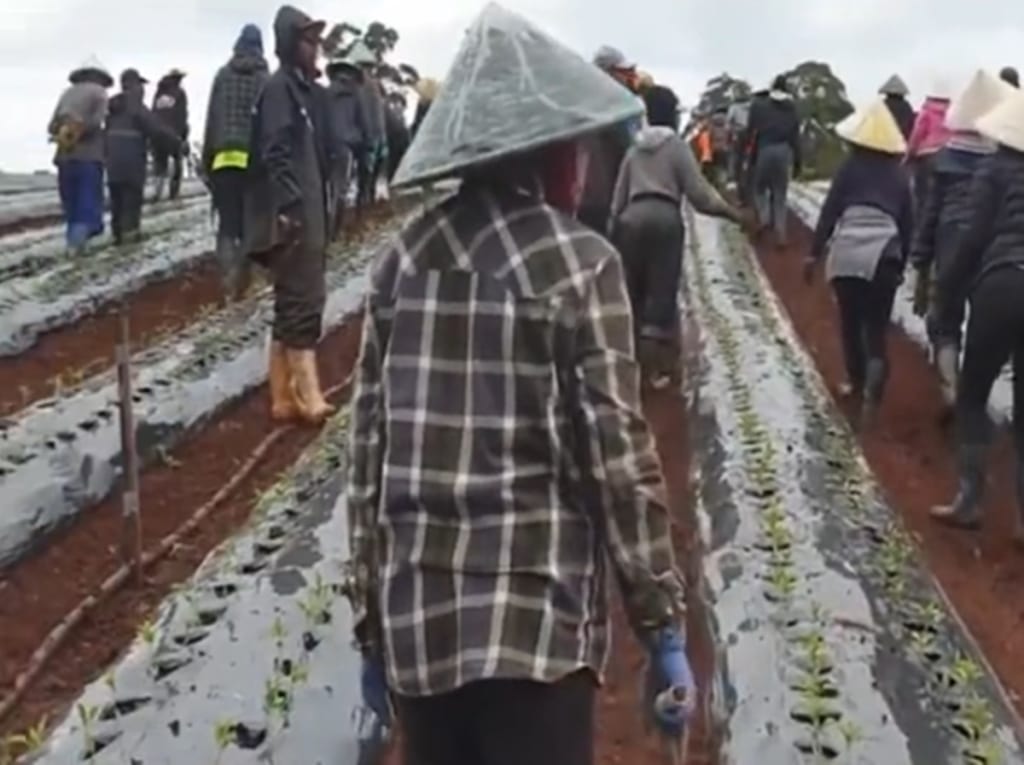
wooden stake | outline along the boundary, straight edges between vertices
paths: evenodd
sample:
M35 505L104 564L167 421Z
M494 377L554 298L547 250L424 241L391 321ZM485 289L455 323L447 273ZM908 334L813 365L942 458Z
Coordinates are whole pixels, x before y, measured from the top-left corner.
M132 393L130 335L128 302L121 303L119 314L119 335L116 351L119 391L123 474L122 515L122 559L131 570L136 585L142 585L142 544L137 447L136 443Z

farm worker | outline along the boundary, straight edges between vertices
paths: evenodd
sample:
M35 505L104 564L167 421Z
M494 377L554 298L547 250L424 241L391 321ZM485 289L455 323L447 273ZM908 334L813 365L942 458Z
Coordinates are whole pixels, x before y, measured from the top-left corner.
M154 170L157 175L156 200L161 198L164 186L168 178L169 166L174 165L170 172L169 199L178 199L183 172L183 162L189 151L188 145L189 129L187 96L181 84L186 73L176 67L159 80L153 104L153 112L179 136L179 143L173 152L158 148L153 154Z
M992 434L987 408L992 386L1009 359L1014 364L1014 402L1013 425L1017 454L1018 513L1016 535L1018 543L1024 542L1024 412L1020 411L1024 397L1024 304L1020 297L1024 292L1024 94L1017 90L975 123L977 131L997 144L995 152L982 161L974 176L969 221L949 266L939 277L937 299L939 310L954 312L964 300L971 300L962 370L957 393L956 413L960 455L960 487L951 506L934 508L932 514L937 520L956 527L973 528L981 525L981 503L985 480L986 457Z
M952 104L946 116L946 125L953 133L946 146L937 153L933 161L932 180L923 204L922 217L917 223L916 234L911 260L917 274L914 305L916 314L923 316L928 313L929 286L933 278L940 279L957 253L960 242L971 220L973 178L978 167L995 149L995 143L976 132L976 122L1015 91L1012 86L981 69ZM952 407L955 400L964 316L964 302L935 310L929 318L928 328L943 394L947 406Z
M909 178L902 164L907 142L885 101L879 99L843 120L836 128L837 134L850 144L851 151L838 170L822 208L805 270L809 282L817 263L827 254L826 276L834 291L839 311L842 346L848 377L840 393L860 407L860 425L868 426L881 402L888 373L886 338L896 290L901 281L913 234L913 206Z
M418 132L419 128L440 88L439 84L435 79L429 78L422 78L414 85L414 90L417 96L417 104L411 129L411 136L413 140Z
M882 86L879 91L903 134L905 139L909 139L912 133L916 117L915 111L908 101L909 89L903 79L898 74L893 74Z
M120 76L121 92L110 100L105 133L105 153L111 213L111 226L115 242L119 244L139 241L141 237L141 220L147 169L148 149L173 147L178 144L178 137L146 107L144 101L144 87L149 82L134 69L127 69Z
M1016 88L1020 88L1020 76L1018 70L1011 66L1005 66L1000 72L1000 78L1004 81Z
M740 213L725 202L705 179L689 146L679 135L678 99L673 91L663 86L654 86L645 93L648 127L641 132L622 163L614 191L612 206L612 239L621 254L633 313L638 356L645 378L656 388L665 387L678 372L680 354L678 297L680 286L684 233L681 205L686 198L701 212L740 221Z
M724 185L729 169L730 134L728 116L728 106L723 104L715 108L708 122L711 154L712 181L718 185Z
M113 85L113 78L97 60L92 59L69 73L70 86L61 94L48 127L49 138L56 146L54 161L58 171L58 184L63 214L66 226L66 244L70 255L82 255L89 239L103 232L104 137L103 130L108 104L107 90Z
M330 170L323 148L325 129L315 78L317 57L325 22L314 20L290 5L280 7L273 24L280 67L268 79L254 107L252 152L249 163L244 228L245 250L270 270L274 283L274 314L269 369L272 415L275 420L301 419L312 424L322 422L334 409L325 401L319 381L315 348L320 337L325 296L325 261L328 231L328 178Z
M924 201L927 197L934 157L946 144L950 137L950 132L945 124L945 118L955 89L947 77L935 76L932 81L924 102L917 116L913 130L909 139L907 159L913 172L916 213L918 218L922 217Z
M695 698L681 627L682 580L674 564L665 486L651 434L642 413L627 290L619 256L606 240L572 218L580 195L582 138L637 115L634 96L524 19L490 3L467 32L445 84L395 176L396 188L458 175L462 188L412 221L378 257L369 292L353 405L348 504L357 639L364 650L363 697L386 720L388 691L396 703L407 763L589 765L594 762L594 698L609 648L606 562L615 571L633 627L652 659L651 694L671 686ZM680 736L691 708L686 701L655 717L665 735Z
M386 132L384 96L379 80L375 77L378 64L377 57L361 39L354 44L348 56L363 71L363 78L359 93L366 126L366 142L363 152L357 157L358 205L360 209L376 202L377 184L380 168L386 157Z
M216 253L221 270L225 294L230 300L242 297L249 282L249 262L243 251L243 223L246 174L249 163L249 148L252 110L260 91L269 77L268 65L263 53L262 33L257 25L245 24L235 44L231 58L217 73L213 81L207 111L201 162L202 172L209 181L218 218Z
M327 74L329 79L328 96L333 159L331 169L332 210L331 231L332 239L338 239L341 235L345 206L358 158L363 156L368 144L368 129L363 101L360 92L363 85L363 70L349 56L336 56L327 64Z
M709 169L713 160L713 155L710 126L707 120L702 120L693 139L694 149L698 163L705 176L711 175Z
M768 97L754 101L750 115L749 130L754 140L754 193L758 220L761 230L774 229L777 247L782 248L787 244L788 189L792 175L799 175L801 169L800 120L785 77L781 74L774 79Z
M655 85L654 77L648 72L639 71L636 76L636 85L635 90L638 95L642 97Z
M392 180L403 157L410 143L410 133L405 117L407 104L403 93L396 92L388 94L385 100L385 129L387 140L386 177L389 184Z
M587 152L588 158L582 199L578 215L579 220L592 229L604 235L608 232L612 194L620 165L632 141L633 131L642 116L625 121L619 125L612 125L587 139ZM635 75L635 65L627 60L622 52L612 46L602 46L595 55L593 61L595 66L623 88L627 93L631 93ZM637 111L642 112L641 103L635 102Z

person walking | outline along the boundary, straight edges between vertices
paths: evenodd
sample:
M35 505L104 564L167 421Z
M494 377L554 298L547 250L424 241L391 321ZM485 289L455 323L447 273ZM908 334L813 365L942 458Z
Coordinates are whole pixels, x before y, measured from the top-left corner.
M325 292L325 263L328 234L328 179L330 170L324 148L327 144L316 82L316 60L325 23L313 19L292 6L284 5L276 13L274 29L279 67L265 83L254 108L252 145L247 180L244 226L245 251L269 269L274 283L274 313L269 368L272 419L279 420L299 419L317 425L334 411L321 392L315 350L321 334Z
M121 92L110 100L105 132L105 154L111 213L111 226L115 244L137 243L141 238L141 221L147 170L148 151L173 149L179 142L178 136L151 112L144 104L146 79L135 69L126 69L120 76Z
M364 75L359 65L348 56L337 56L328 63L327 72L330 82L328 86L334 159L331 169L332 207L332 219L331 232L333 240L340 238L344 219L345 206L359 159L367 152L369 129L361 93Z
M377 181L380 167L386 156L386 134L384 97L380 85L375 76L378 63L376 56L363 41L359 40L353 46L347 55L362 71L362 79L359 93L365 128L365 145L361 154L356 157L357 191L357 208L360 210L376 202Z
M976 121L994 108L1014 91L1011 86L981 69L952 104L944 121L952 134L945 147L938 152L933 160L932 179L923 204L922 216L917 225L911 260L917 275L915 289L914 308L916 315L925 316L929 313L930 285L939 280L955 256L961 239L970 221L974 175L980 165L995 149L995 145L976 131ZM955 402L964 318L964 303L932 316L926 322L945 404L951 408Z
M753 143L753 178L755 206L761 231L773 230L776 238L776 246L781 249L787 245L788 189L792 176L800 175L802 163L800 136L800 120L784 75L779 75L774 80L767 97L755 100L751 110L748 130Z
M623 161L613 193L611 239L621 254L632 308L638 356L645 379L655 388L663 388L679 375L679 295L685 230L681 210L683 200L689 200L699 212L742 222L739 212L724 201L704 177L693 153L679 134L679 102L674 92L663 86L652 86L645 95L648 127L642 130Z
M634 96L526 20L490 3L467 32L443 87L395 176L395 188L461 176L459 191L414 218L377 258L367 302L352 412L347 504L356 638L364 653L363 699L384 720L390 719L392 697L401 726L404 763L419 765L591 765L594 761L594 701L609 649L606 565L615 572L633 628L652 662L645 709L666 736L680 737L697 694L685 655L683 583L674 561L665 486L653 440L641 410L627 290L619 256L604 238L575 220L584 137L638 115ZM670 687L688 700L664 710L650 699Z
M840 394L859 405L859 426L869 426L883 398L888 372L887 335L896 289L900 283L911 244L913 228L913 213L910 180L902 162L907 146L900 129L886 103L880 99L843 120L835 130L852 147L849 155L840 167L830 187L817 224L805 271L809 282L819 261L827 254L826 276L834 291L839 312L841 337L848 378Z
M385 106L385 128L387 144L386 179L390 184L411 141L410 131L405 116L407 105L404 95L400 93L392 93L387 96Z
M953 86L947 78L936 75L933 79L925 100L915 121L914 128L908 141L907 160L913 170L913 183L915 199L915 212L918 219L923 218L923 207L929 193L929 185L932 179L933 161L938 152L945 146L950 137L950 132L946 126L945 119L953 93Z
M727 110L727 120L729 132L729 175L736 188L740 204L744 205L748 204L748 185L746 181L747 150L746 139L748 129L751 106L751 97L745 93L740 93Z
M994 153L983 159L974 176L968 222L949 267L939 276L936 311L941 315L958 313L964 300L971 301L963 362L957 395L956 410L960 460L959 489L951 504L931 509L935 520L957 528L972 529L981 526L988 450L992 439L992 427L987 410L992 387L1007 361L1012 361L1014 369L1014 394L1013 431L1016 448L1016 477L1018 509L1015 537L1018 544L1024 543L1024 411L1024 315L1024 169L1024 94L1017 90L975 123L977 131L998 145Z
M217 72L212 85L207 111L201 161L202 172L209 181L218 218L216 252L221 271L225 297L229 300L240 299L250 283L250 264L242 250L246 175L249 164L252 111L258 96L269 77L269 68L263 52L262 34L258 26L246 23L236 40L230 60Z
M182 86L182 80L186 75L182 70L175 68L159 80L153 103L153 111L179 138L178 146L172 151L157 149L153 156L154 162L154 171L157 176L155 199L159 200L163 194L163 190L169 179L169 199L173 200L178 198L183 174L183 164L188 155L189 119L187 96Z
M885 102L906 140L909 140L912 133L916 117L915 111L907 99L909 95L909 88L899 75L893 74L882 86L878 92L884 97Z
M113 85L113 78L97 60L92 59L69 73L70 86L61 94L48 126L49 139L56 147L53 161L57 169L59 194L66 228L65 238L68 254L74 256L83 255L88 240L101 234L104 229L103 217L104 201L104 143L103 130L108 108L107 90Z

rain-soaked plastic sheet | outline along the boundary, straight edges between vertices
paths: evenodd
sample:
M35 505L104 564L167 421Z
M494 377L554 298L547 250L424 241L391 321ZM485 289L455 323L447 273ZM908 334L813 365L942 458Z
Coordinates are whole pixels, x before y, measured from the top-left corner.
M250 763L278 763L282 765L375 765L380 762L391 734L359 700L359 656L352 644L351 609L341 596L347 541L342 473L348 414L344 409L331 422L287 478L262 496L251 526L210 556L187 586L163 603L154 622L140 627L139 635L128 654L86 690L70 714L60 723L37 762L41 765L73 765L92 752L95 765L240 765Z
M905 334L926 352L930 353L931 347L924 318L916 315L913 310L913 294L914 286L912 278L906 278L899 288L893 306L892 322L901 328ZM817 223L829 186L828 182L814 182L807 184L794 184L791 188L790 204L797 216L809 227L813 230ZM989 411L994 420L1001 423L1009 423L1012 418L1012 369L1008 364L995 384L989 402Z
M898 765L1022 762L1020 722L993 673L928 572L913 541L883 497L847 427L833 407L810 357L803 351L740 232L706 218L691 218L690 245L685 255L685 299L689 316L687 388L691 434L699 471L698 513L704 537L703 584L691 597L703 597L709 615L704 627L717 648L712 707L725 763L779 765L820 762Z
M16 561L54 529L107 496L120 476L121 458L116 379L111 372L67 397L38 402L12 420L0 423L0 570ZM266 295L229 307L199 325L133 357L136 435L140 456L145 463L174 445L183 434L266 379L266 339L272 316L272 297ZM328 297L324 313L325 331L337 326L358 309L367 284L367 267L374 253L403 222L397 219L356 250L344 248L330 261L327 279Z
M643 108L628 91L583 58L523 18L491 2L468 30L445 81L396 173L395 185L420 183L457 173L469 166L485 163L628 120L640 114Z

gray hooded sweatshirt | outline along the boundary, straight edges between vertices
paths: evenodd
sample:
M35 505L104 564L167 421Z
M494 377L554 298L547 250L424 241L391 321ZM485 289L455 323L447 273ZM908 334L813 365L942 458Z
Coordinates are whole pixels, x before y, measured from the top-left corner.
M619 217L631 201L642 196L658 196L680 203L686 198L700 213L733 219L735 212L705 179L691 149L670 127L644 127L622 163L614 191L612 210L613 220Z

